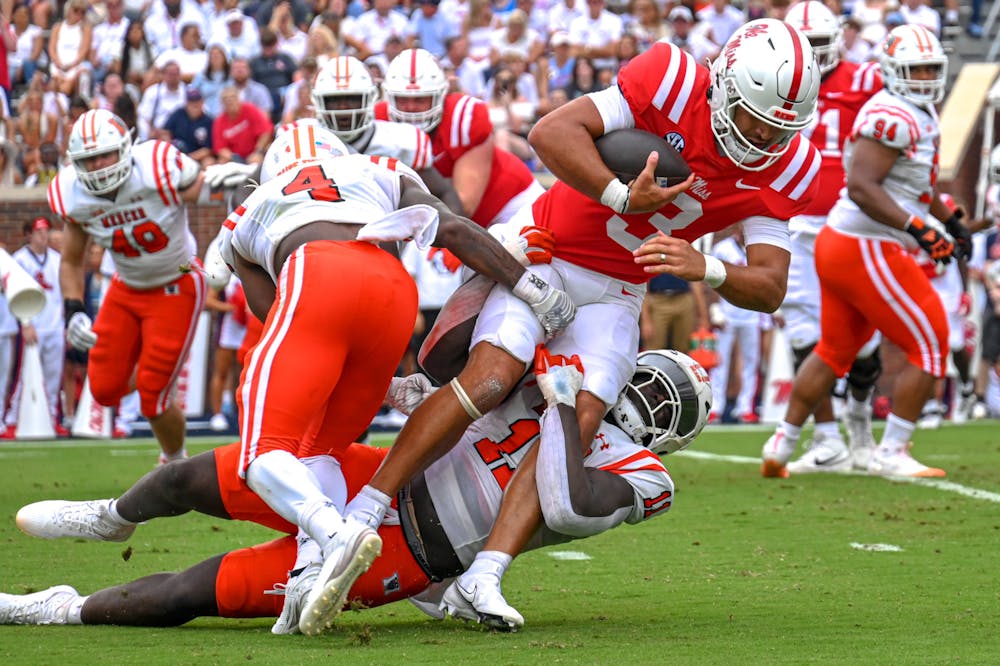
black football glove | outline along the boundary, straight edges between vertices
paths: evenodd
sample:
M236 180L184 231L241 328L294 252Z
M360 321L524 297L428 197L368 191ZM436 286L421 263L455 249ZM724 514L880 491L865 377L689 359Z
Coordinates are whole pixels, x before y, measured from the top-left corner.
M963 214L960 209L951 215L945 223L945 227L948 233L953 237L955 246L954 255L957 259L963 259L967 260L971 258L972 250L972 240L971 233L960 221Z
M911 215L903 229L914 237L919 245L930 257L934 262L946 264L950 262L955 249L955 244L937 230L915 215Z

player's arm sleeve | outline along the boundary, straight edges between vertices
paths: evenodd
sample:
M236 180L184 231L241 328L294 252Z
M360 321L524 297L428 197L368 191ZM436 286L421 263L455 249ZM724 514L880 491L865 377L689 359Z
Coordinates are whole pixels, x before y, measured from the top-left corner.
M563 405L547 408L541 417L539 452L536 467L536 483L543 516L547 527L562 534L575 537L584 537L601 533L623 522L631 516L635 503L635 493L627 481L613 473L584 466L575 410Z
M745 245L761 244L772 245L790 252L791 248L789 227L787 222L774 218L763 216L753 216L743 220L742 226Z
M634 128L635 120L629 105L618 87L612 86L601 91L587 94L596 107L603 121L605 134L619 129Z

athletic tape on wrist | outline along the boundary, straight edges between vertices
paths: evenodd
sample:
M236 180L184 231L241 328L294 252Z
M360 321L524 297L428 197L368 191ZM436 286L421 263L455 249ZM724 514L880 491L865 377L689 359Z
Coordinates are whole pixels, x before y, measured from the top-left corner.
M613 178L607 185L602 194L600 200L602 204L622 214L628 209L630 191L628 186L616 178Z
M481 418L483 416L458 381L457 377L450 380L450 385L455 393L461 405L468 415L474 420Z
M715 257L710 255L705 255L705 261L706 265L705 274L703 281L713 288L717 288L723 284L727 277L727 272L725 266L722 261Z

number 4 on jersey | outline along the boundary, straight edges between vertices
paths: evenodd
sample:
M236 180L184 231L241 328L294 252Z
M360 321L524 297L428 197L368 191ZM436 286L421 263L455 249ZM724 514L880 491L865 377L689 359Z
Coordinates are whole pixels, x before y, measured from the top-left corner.
M331 202L343 201L338 187L332 179L328 178L322 169L321 165L316 164L300 169L292 180L282 190L282 194L289 196L301 192L306 191L313 200Z

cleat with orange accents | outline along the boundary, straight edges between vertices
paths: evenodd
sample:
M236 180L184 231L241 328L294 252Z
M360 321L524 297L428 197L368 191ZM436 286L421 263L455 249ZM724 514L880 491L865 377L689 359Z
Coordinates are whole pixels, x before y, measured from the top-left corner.
M767 440L762 449L762 460L761 473L764 478L787 478L789 475L786 464L794 452L795 444L790 445L782 430L779 429Z
M776 460L770 460L766 459L762 462L761 469L761 473L764 478L788 478L789 474L786 465Z
M893 476L923 478L942 478L946 476L946 472L942 469L929 467L915 460L909 453L912 442L900 450L889 451L880 446L874 451L868 467L869 474L883 476Z

